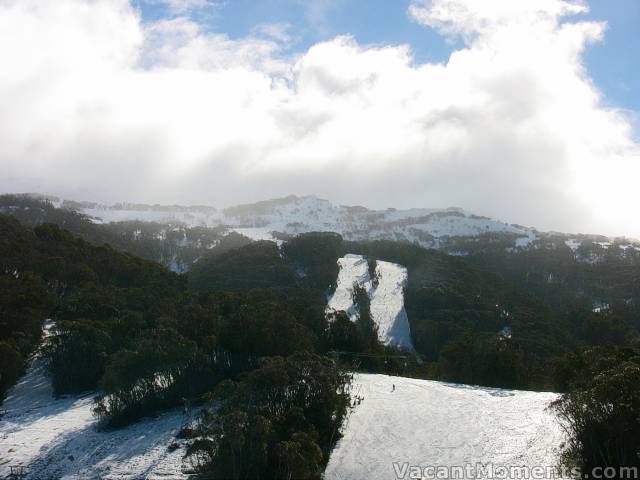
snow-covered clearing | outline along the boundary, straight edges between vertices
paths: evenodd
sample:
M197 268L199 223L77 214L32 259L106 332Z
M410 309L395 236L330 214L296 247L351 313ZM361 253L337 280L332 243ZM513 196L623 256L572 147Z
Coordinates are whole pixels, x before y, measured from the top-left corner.
M375 277L378 282L373 282L370 277L367 259L361 255L348 254L344 257L338 259L339 271L336 290L329 300L327 310L345 311L354 322L357 318L358 314L353 296L355 284L365 288L369 296L371 316L378 329L378 339L385 345L412 351L413 347L411 339L410 328L404 305L404 295L403 291L407 281L407 269L391 262L376 261Z
M36 356L24 377L13 387L2 407L8 413L0 419L0 479L10 474L10 466L26 466L28 472L27 479L165 479L178 479L187 477L182 472L185 447L175 436L188 419L181 412L173 411L152 419L144 420L125 429L109 431L98 431L96 421L91 412L93 394L53 399L50 381L46 375L43 359ZM169 446L175 442L178 448L169 452Z
M565 245L575 252L581 245L581 241L577 239L570 239L565 241Z
M537 240L537 236L533 232L529 231L526 236L524 236L516 238L515 243L515 247L525 249L529 247Z
M423 467L436 466L494 465L492 467L554 467L557 463L560 446L564 438L561 428L547 407L558 395L547 393L501 390L382 375L358 374L354 380L354 394L365 399L355 408L344 427L344 436L338 443L331 456L325 475L326 480L398 479L392 463Z

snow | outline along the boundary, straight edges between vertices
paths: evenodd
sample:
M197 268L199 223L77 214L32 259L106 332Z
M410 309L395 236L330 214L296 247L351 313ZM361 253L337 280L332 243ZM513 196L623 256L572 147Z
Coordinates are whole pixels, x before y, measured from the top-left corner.
M370 308L372 317L378 328L378 338L385 345L412 351L414 350L411 338L408 318L404 306L404 291L407 281L407 269L397 264L377 260L375 274L378 279L378 285L373 288L370 294L371 300Z
M182 412L172 411L153 419L147 419L121 430L99 431L91 411L94 393L54 399L50 379L46 376L44 360L36 355L23 378L12 388L2 408L8 413L0 419L0 479L10 474L10 466L28 466L27 479L80 479L93 478L127 480L132 479L176 479L185 478L183 460L186 445L175 439L175 435L189 420ZM175 442L180 446L170 453L168 447Z
M582 243L580 240L576 239L569 239L565 241L565 245L575 252L581 245Z
M555 466L564 436L557 421L546 407L557 398L556 394L493 389L382 375L356 374L351 392L364 399L351 413L343 428L343 436L332 453L325 474L326 479L352 480L378 478L397 478L392 462L405 463L415 466L461 466L479 463L496 466ZM187 444L174 438L181 428L193 419L175 410L151 419L147 419L120 430L100 431L91 411L93 393L54 399L42 357L36 355L25 375L10 392L4 404L7 413L0 421L0 478L8 476L11 466L27 466L27 479L81 479L94 478L120 480L147 479L182 479L188 477L183 457ZM385 292L400 291L404 277L402 266L380 262L378 266ZM362 257L353 255L343 258L347 271L363 273ZM400 307L400 296L389 299ZM177 449L170 451L169 446L176 443Z
M149 206L148 209L136 208L131 208L124 206L97 205L91 208L79 208L78 211L99 220L99 223L106 223L126 221L133 221L152 222L173 224L178 223L193 226L216 226L222 224L222 213L215 211L203 211L197 208L189 209L187 206L179 209L174 209L167 207L160 209Z
M507 466L556 466L564 434L559 424L546 406L558 396L553 393L544 393L493 389L371 374L358 374L354 380L354 393L365 399L355 407L344 428L344 435L332 453L325 474L325 480L348 480L398 478L392 464L406 462L412 466L460 466L482 464L496 467Z
M512 338L512 328L509 326L504 326L498 333L498 337L501 338Z
M269 227L257 227L253 228L234 228L233 231L251 239L255 241L274 241L278 242L273 235L274 230Z
M335 291L328 301L327 311L345 311L354 322L357 318L358 312L353 300L354 290L354 284L364 288L368 291L371 289L371 282L368 264L366 258L360 255L349 254L337 260L340 268L337 280L337 286Z
M411 351L414 350L411 338L409 322L404 306L404 294L403 290L407 281L407 269L391 262L377 261L374 276L378 282L373 282L370 277L367 259L361 255L350 254L338 259L339 271L336 290L328 300L327 311L345 311L354 322L358 317L358 312L354 300L354 284L363 287L369 295L371 316L378 329L378 339L385 345Z
M325 474L326 479L352 480L378 478L396 478L392 462L405 462L417 466L454 466L480 463L498 466L551 466L556 464L559 447L564 438L561 428L546 407L557 394L492 389L381 375L356 374L352 393L365 399L353 411L344 426L344 435L332 453ZM115 431L98 431L90 410L92 401L91 394L52 400L50 383L44 373L42 359L36 358L23 379L14 387L5 404L8 413L0 422L0 477L8 475L11 466L26 465L29 479L176 479L187 478L183 466L184 443L172 453L167 449L186 420L182 414L174 411Z
M610 305L608 303L601 301L597 301L593 303L592 311L595 313L602 313L607 311L610 309Z
M436 237L455 236L474 236L491 232L516 233L523 233L522 229L517 228L497 221L486 219L480 219L464 216L453 216L449 217L437 217L433 220L427 223L423 223L413 224L412 227L426 233Z
M525 240L535 238L532 230L483 217L478 217L457 208L440 209L372 210L362 207L339 206L313 196L299 197L292 196L285 198L236 207L221 211L199 207L141 206L119 205L94 205L90 208L79 209L79 211L95 218L104 223L127 220L152 221L162 223L181 223L191 226L225 227L254 239L273 240L273 231L293 235L316 231L330 231L338 233L348 240L382 239L415 242L430 248L439 248L441 238L457 236L474 236L494 232L522 235Z
M352 241L387 240L415 243L428 248L445 249L454 255L468 255L465 251L455 249L458 237L472 238L487 234L505 234L516 239L514 246L507 248L509 252L535 247L538 239L557 238L558 232L539 232L534 229L475 215L460 208L422 208L374 210L359 206L337 205L314 196L291 196L282 198L233 207L221 210L205 206L156 205L118 203L113 205L85 202L56 201L55 205L74 209L91 217L98 223L106 223L131 220L173 225L180 224L190 227L215 227L237 232L255 240L271 240L281 244L281 238L308 232L335 232ZM605 250L614 244L640 251L640 242L623 238L602 240L607 237L598 236L591 239ZM582 242L579 235L560 234L568 247L575 251ZM579 260L593 263L598 260L588 258ZM6 206L8 211L19 207Z
M520 237L518 237L515 241L515 247L517 248L521 248L523 249L528 247L534 242L537 240L537 236L532 232L529 232L526 236Z

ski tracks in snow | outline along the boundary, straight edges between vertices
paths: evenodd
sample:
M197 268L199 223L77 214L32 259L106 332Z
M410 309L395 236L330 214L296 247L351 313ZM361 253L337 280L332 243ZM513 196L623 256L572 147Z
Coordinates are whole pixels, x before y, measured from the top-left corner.
M339 271L336 290L328 302L327 311L345 311L354 322L358 315L357 307L354 303L354 285L358 285L366 290L370 298L370 308L372 318L378 328L378 335L380 342L386 345L409 351L414 350L411 338L409 321L404 306L404 290L407 280L407 269L392 262L377 261L374 276L375 282L371 279L367 259L361 255L349 254L338 259Z

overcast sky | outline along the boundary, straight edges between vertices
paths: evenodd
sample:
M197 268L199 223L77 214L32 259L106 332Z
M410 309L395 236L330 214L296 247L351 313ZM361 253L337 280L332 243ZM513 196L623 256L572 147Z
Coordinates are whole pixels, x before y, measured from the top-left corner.
M640 94L640 1L481 0L0 0L0 191L39 191L76 199L228 205L293 194L314 194L339 203L376 207L460 207L473 212L544 229L640 236Z

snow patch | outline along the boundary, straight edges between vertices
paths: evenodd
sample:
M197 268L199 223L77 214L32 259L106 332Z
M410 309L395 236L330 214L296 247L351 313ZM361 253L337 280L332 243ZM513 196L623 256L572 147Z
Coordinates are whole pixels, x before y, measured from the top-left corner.
M582 243L580 240L576 239L570 239L565 241L565 245L575 252L581 245Z
M516 238L515 243L515 247L518 248L523 249L527 248L533 243L537 240L537 236L532 232L527 232L529 233L525 236Z
M593 303L592 311L595 313L602 313L607 311L610 309L610 305L607 303L603 301L597 301Z

